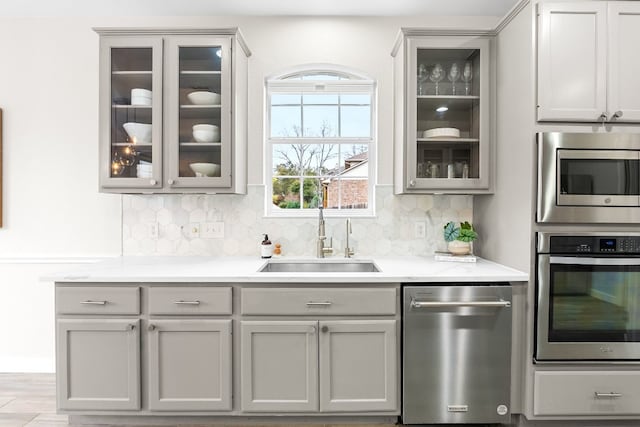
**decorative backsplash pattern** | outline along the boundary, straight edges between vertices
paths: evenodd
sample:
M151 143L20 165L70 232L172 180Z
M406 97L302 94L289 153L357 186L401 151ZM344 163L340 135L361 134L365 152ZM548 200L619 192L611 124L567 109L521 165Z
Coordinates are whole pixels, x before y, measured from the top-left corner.
M123 195L123 255L154 255L259 256L262 234L267 233L272 242L282 244L282 256L315 256L318 218L264 218L264 185L249 185L247 196L229 195ZM376 218L352 218L353 233L350 237L350 245L358 256L425 255L445 249L442 233L443 225L449 221L472 221L472 195L394 195L392 185L379 185L375 187L376 197ZM334 256L343 256L345 241L345 218L326 218L326 235L333 238ZM202 223L224 221L224 238L204 238L197 235L203 233ZM425 238L417 238L416 223L425 223Z

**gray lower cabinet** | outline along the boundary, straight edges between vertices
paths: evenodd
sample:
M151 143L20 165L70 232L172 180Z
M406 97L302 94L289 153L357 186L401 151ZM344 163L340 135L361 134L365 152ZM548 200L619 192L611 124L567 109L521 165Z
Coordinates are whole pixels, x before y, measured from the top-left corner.
M327 412L341 412L392 411L398 407L397 395L396 320L337 320L319 322L320 355L319 359L320 379L320 410Z
M396 320L344 320L322 321L293 320L289 321L241 321L241 407L244 412L354 412L394 411L398 408L397 387L398 377L397 359Z
M136 410L140 409L140 361L139 320L122 318L114 319L57 319L57 390L58 408L65 410Z
M246 412L314 412L318 410L318 354L317 321L295 321L241 321L241 409Z
M190 319L168 320L150 320L148 327L148 371L149 409L155 411L223 411L233 409L231 396L232 384L231 368L232 368L231 320Z

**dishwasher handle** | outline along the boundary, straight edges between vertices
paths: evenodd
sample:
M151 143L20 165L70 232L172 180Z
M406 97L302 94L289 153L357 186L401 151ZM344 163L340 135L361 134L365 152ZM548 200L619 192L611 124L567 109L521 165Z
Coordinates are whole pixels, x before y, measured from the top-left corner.
M410 304L411 308L429 308L434 307L438 308L449 307L493 307L502 308L511 307L511 302L502 299L494 301L421 301L412 299Z

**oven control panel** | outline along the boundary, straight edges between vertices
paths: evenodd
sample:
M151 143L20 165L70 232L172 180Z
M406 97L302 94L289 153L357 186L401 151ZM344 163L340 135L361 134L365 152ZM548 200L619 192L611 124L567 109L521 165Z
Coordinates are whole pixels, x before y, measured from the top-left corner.
M563 235L559 236L551 236L550 241L550 253L573 253L596 254L640 253L640 236L617 236L613 237L605 236L572 236Z

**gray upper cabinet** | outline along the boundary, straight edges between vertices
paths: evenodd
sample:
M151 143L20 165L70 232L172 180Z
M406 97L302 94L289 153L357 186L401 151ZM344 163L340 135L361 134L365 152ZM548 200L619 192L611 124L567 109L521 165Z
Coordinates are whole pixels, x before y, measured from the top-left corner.
M640 60L636 52L637 41L640 37L640 3L629 1L587 1L581 2L547 2L539 4L537 31L538 50L537 55L537 71L538 91L537 120L543 121L586 122L640 122L640 98L636 95L640 89L640 83L637 77L640 72Z
M190 192L213 193L246 193L247 83L247 59L250 53L237 29L212 30L132 29L101 29L95 29L100 35L100 189L105 192L136 193L175 193Z
M149 409L153 411L228 411L232 409L231 396L232 385L231 381L232 357L231 334L231 320L214 320L206 319L184 320L166 320L150 320L148 328L149 356L148 362L149 376Z
M408 193L487 193L491 191L491 170L490 81L492 36L483 32L459 34L454 31L442 32L414 29L402 29L393 51L394 65L394 189L396 194Z
M56 375L58 408L62 410L140 410L140 360L139 319L92 319L57 319Z

